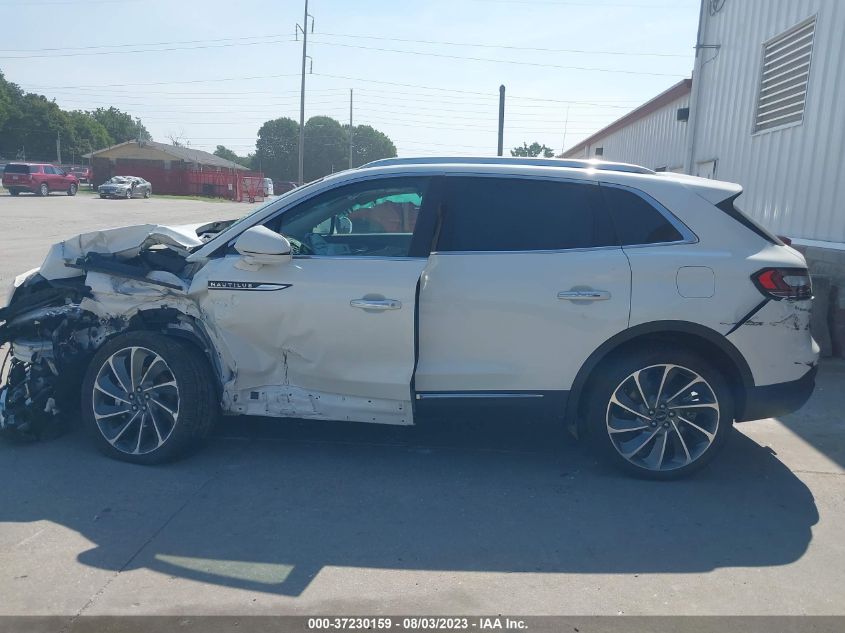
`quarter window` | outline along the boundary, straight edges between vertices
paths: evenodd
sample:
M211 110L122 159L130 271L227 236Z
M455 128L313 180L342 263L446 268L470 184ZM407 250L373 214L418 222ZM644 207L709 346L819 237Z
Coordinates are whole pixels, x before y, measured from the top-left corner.
M436 251L531 251L597 247L615 244L611 226L598 205L594 204L599 188L590 184L510 178L448 177L445 203L439 211L440 219Z
M646 200L635 193L617 187L607 186L601 186L602 191L606 206L610 213L621 245L651 244L681 241L683 237L665 216Z

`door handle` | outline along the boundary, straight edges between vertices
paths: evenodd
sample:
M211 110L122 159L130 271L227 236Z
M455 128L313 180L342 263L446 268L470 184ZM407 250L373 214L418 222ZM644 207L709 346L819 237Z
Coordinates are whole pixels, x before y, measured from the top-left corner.
M393 299L383 299L379 300L373 299L356 299L350 301L350 306L367 310L378 310L382 311L389 310L396 310L402 307L401 301Z
M578 290L562 291L557 294L558 299L579 302L587 302L607 300L611 297L610 291L598 290L591 290Z

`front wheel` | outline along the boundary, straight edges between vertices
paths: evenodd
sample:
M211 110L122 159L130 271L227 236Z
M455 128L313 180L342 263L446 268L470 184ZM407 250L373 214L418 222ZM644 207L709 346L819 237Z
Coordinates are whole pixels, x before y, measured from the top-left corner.
M77 184L73 183L68 187L67 194L70 196L75 196L78 190L78 188Z
M20 192L20 190L16 189L9 189L9 194L12 196L18 196Z
M591 439L599 454L612 463L638 476L654 479L677 479L704 467L722 447L733 423L733 399L725 378L715 369L693 352L661 346L627 351L603 363L588 395L589 399L587 420Z
M153 464L173 460L198 444L206 437L217 414L217 405L211 372L205 357L187 343L152 332L130 332L116 337L104 345L94 356L87 370L82 389L82 410L83 420L99 449L108 456L125 461L142 464Z
M125 194L125 198L127 199L131 199L132 197L132 193L131 189L127 189Z
M151 191L150 189L146 189L144 192L144 198L146 199L151 197Z

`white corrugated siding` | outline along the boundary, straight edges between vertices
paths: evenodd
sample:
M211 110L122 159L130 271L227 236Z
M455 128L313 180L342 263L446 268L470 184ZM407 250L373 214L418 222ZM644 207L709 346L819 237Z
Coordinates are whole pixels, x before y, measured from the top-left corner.
M677 109L689 107L689 94L680 98L618 130L598 139L586 146L580 157L589 158L595 157L595 148L604 147L604 153L600 158L610 161L618 161L638 164L652 169L663 168L671 169L683 166L686 144L687 121L677 121Z
M703 50L704 59L714 58L703 66L700 77L693 78L700 83L695 163L716 160L716 178L741 183L746 190L739 202L743 209L775 232L792 237L845 243L845 87L845 0L726 0L721 11L706 18L702 39L704 44L721 44L720 51ZM758 91L763 44L813 15L817 18L806 105L802 123L752 134Z

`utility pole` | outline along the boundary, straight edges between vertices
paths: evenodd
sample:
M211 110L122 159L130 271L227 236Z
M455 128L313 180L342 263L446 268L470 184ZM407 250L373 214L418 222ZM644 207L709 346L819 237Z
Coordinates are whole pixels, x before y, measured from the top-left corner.
M312 34L314 29L314 18L308 12L308 0L304 1L304 20L301 26L297 24L295 34L297 37L300 31L303 36L301 77L300 127L299 132L298 177L298 185L304 184L304 160L305 124L305 83L307 52L307 36L308 18L311 17L311 28Z
M57 138L56 142L57 154L57 162L60 166L62 162L61 155L61 146L60 131L57 131Z
M497 156L503 156L503 143L504 121L505 97L505 86L500 84L499 93L499 113L498 136L498 145Z
M562 157L566 150L566 140L568 129L568 122L569 116L570 104L567 104L565 118L564 131L563 136L561 156Z
M353 89L350 89L349 116L349 169L353 169Z

